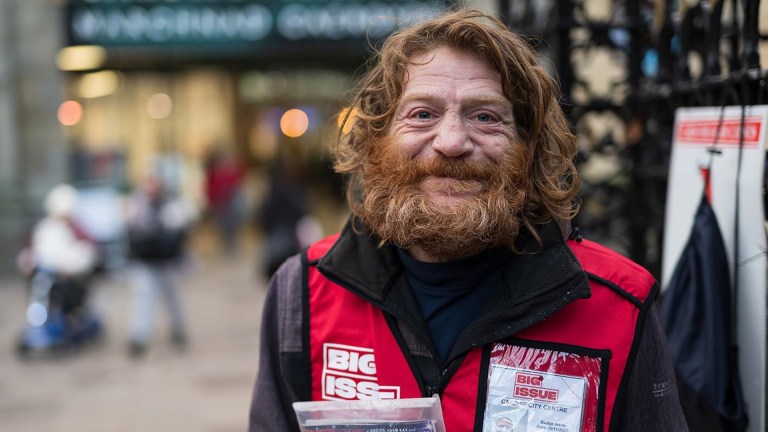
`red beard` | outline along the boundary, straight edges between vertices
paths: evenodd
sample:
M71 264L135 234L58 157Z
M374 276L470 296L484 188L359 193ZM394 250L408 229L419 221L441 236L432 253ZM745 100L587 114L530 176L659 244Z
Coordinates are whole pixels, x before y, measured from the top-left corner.
M379 236L384 241L391 242L405 249L416 247L437 259L450 260L471 256L491 247L504 246L512 248L520 228L519 214L523 207L529 182L527 174L530 161L529 151L521 144L511 143L508 151L498 161L474 161L458 158L449 158L438 154L430 160L412 160L404 157L394 138L385 138L371 146L362 168L362 204L359 216L368 229ZM422 189L423 184L435 181L436 177L443 178L443 191L454 196L445 202L431 199Z

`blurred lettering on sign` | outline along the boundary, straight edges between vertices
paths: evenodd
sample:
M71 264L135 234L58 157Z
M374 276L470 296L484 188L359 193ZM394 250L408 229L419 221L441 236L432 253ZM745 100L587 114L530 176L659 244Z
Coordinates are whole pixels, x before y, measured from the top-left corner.
M71 45L135 46L214 45L218 46L244 44L251 47L256 42L264 44L309 41L363 40L385 36L398 27L435 16L445 9L447 2L423 1L316 1L191 0L161 0L147 1L111 0L74 0L67 3L65 16Z

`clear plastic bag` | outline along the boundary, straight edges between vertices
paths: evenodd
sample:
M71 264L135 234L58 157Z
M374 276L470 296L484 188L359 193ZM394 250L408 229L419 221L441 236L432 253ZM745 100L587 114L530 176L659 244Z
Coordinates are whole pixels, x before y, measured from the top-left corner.
M598 395L603 367L603 361L599 353L576 353L515 345L497 344L492 348L488 379L488 392L482 431L504 431L593 432L598 429L597 425Z
M431 398L419 398L388 400L330 401L308 402L299 402L292 404L300 426L303 432L445 432L445 426L439 397L435 396Z

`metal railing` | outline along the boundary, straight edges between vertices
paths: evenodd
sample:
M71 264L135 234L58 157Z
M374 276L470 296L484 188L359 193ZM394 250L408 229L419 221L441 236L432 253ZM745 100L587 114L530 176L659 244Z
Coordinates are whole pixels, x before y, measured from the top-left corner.
M588 237L612 246L647 268L658 278L660 274L665 200L675 108L686 106L752 105L768 103L768 71L760 65L760 45L768 43L768 34L760 34L761 17L759 0L686 1L616 0L609 2L565 0L499 0L501 15L512 29L528 36L544 57L550 59L560 81L565 111L569 115L579 140L582 154L580 162L585 181L581 194L582 210L575 222ZM768 20L768 11L763 11L762 21Z

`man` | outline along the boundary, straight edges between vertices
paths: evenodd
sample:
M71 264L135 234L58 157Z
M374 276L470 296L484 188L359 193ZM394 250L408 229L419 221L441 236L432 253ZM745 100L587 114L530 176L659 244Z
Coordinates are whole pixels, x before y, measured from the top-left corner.
M687 431L678 403L672 371L653 301L657 291L653 278L636 264L585 239L565 240L580 179L571 160L578 149L557 101L556 86L527 44L496 20L477 11L463 10L418 24L389 36L355 98L351 131L340 138L335 170L350 176L348 198L353 216L340 234L311 245L305 253L287 260L270 283L262 331L261 362L250 415L250 431L299 430L290 405L296 401L412 398L440 395L448 431L492 431L491 413L509 411L526 420L525 430Z
M512 420L508 417L501 416L497 419L495 423L495 427L494 432L514 432L514 424Z
M138 358L146 354L154 332L154 323L157 313L157 302L161 300L169 316L171 343L178 349L186 349L187 341L186 321L183 311L182 296L177 279L181 271L185 253L187 232L194 220L195 212L191 205L179 198L173 197L167 189L165 181L157 174L153 172L144 177L141 183L129 201L126 225L128 230L129 251L133 263L131 268L133 300L128 348L130 356Z

